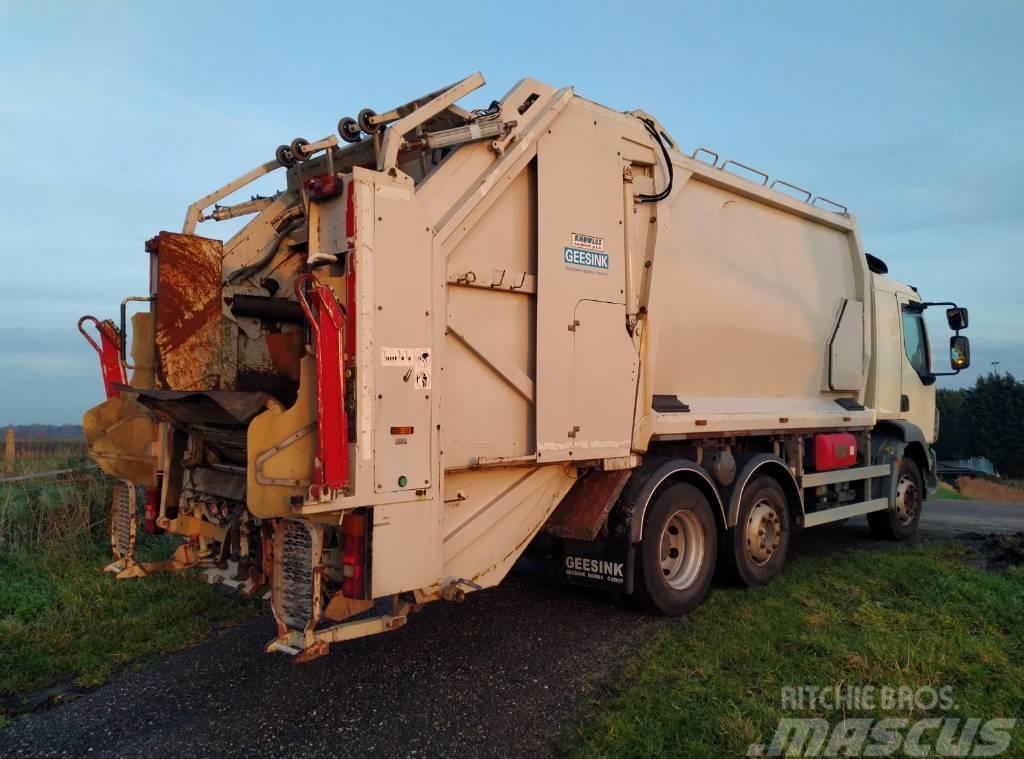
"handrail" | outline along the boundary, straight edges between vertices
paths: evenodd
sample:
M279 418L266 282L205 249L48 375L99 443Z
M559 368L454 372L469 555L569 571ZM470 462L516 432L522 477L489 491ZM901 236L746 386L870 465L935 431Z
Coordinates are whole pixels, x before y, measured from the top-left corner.
M805 195L804 202L810 202L812 195L810 191L780 179L776 179L770 184L769 189L774 189L776 185L784 186L801 193Z
M769 177L766 173L734 160L729 159L723 162L719 169L724 171L729 164L734 165L759 176L763 177L762 186L768 185ZM734 174L736 172L728 172Z
M311 328L315 334L319 334L319 324L313 315L303 287L308 282L313 282L318 286L321 284L316 276L310 272L297 277L294 284L294 288L297 300L304 313Z
M103 327L101 322L93 315L86 315L79 318L77 325L80 332L83 336L98 354L102 355L102 349L88 333L84 329L83 324L87 321L91 321L95 326L98 332L103 333Z
M704 153L713 156L713 160L710 164L713 168L717 164L719 157L718 153L704 147L698 147L692 152L691 157L696 160L702 160L698 158L698 154ZM700 161L706 163L706 161Z
M770 177L766 173L735 160L729 159L719 164L719 153L705 147L698 147L692 152L690 157L700 162L720 170L726 170L728 166L735 166L762 178L761 185L777 192L783 192L775 187L777 186L784 187L794 191L803 196L802 201L821 210L829 210L818 205L819 201L836 208L840 214L848 215L848 209L845 205L821 196L814 196L812 192L784 180L776 179L769 184ZM702 153L713 158L711 162L698 158ZM749 179L733 171L728 172L742 179ZM797 200L801 200L788 193L781 193Z
M836 202L824 197L819 195L815 197L813 201L809 204L813 205L811 206L820 207L816 205L819 200L831 205L837 208L842 209L842 214L848 214L848 210L846 206L840 203Z
M156 296L143 297L145 296L131 296L122 300L120 307L120 331L121 335L120 346L120 358L125 367L129 369L135 369L134 365L128 364L126 353L127 336L126 325L126 316L127 304L130 302L145 302L152 303L156 301Z

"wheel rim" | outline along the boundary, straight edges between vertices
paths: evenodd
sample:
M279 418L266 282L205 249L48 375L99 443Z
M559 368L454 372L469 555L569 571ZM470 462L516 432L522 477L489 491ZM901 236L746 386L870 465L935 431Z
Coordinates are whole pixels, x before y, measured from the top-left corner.
M671 515L663 527L660 540L660 562L664 580L673 589L680 590L688 588L695 582L704 559L704 533L699 521L693 512L680 510Z
M758 565L763 565L772 559L781 544L784 528L775 504L767 499L761 499L752 508L746 523L745 532L746 550L751 560Z
M898 482L896 496L896 508L897 516L901 524L906 525L913 521L920 508L920 493L916 482L910 474L904 474Z

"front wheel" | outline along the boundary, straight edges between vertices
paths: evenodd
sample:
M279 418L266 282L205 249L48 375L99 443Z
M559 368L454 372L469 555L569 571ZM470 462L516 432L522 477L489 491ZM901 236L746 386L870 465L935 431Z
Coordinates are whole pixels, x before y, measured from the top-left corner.
M700 604L709 590L717 558L717 526L708 500L698 488L685 482L665 487L646 513L639 558L639 592L660 611L671 616L686 614Z
M879 537L892 540L905 540L915 533L921 516L924 489L919 467L910 457L903 457L897 477L895 508L869 513L867 517L872 533Z

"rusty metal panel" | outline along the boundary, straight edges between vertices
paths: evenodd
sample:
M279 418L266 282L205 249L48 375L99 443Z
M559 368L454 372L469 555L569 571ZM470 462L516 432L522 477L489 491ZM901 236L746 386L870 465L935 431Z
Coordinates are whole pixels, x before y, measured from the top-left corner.
M162 387L177 390L216 390L221 386L222 310L222 267L223 245L221 241L161 231L156 241L157 272L156 291L156 319L157 373Z
M591 540L596 537L604 520L623 489L632 470L602 471L592 470L580 477L552 514L545 527L546 532L557 537L585 540Z

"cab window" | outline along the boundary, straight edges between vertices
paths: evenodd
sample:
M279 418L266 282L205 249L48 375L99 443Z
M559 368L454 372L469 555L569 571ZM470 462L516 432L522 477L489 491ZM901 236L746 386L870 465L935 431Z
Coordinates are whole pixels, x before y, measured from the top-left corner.
M903 310L902 315L902 321L905 353L910 363L921 378L930 376L930 361L927 337L922 314Z

